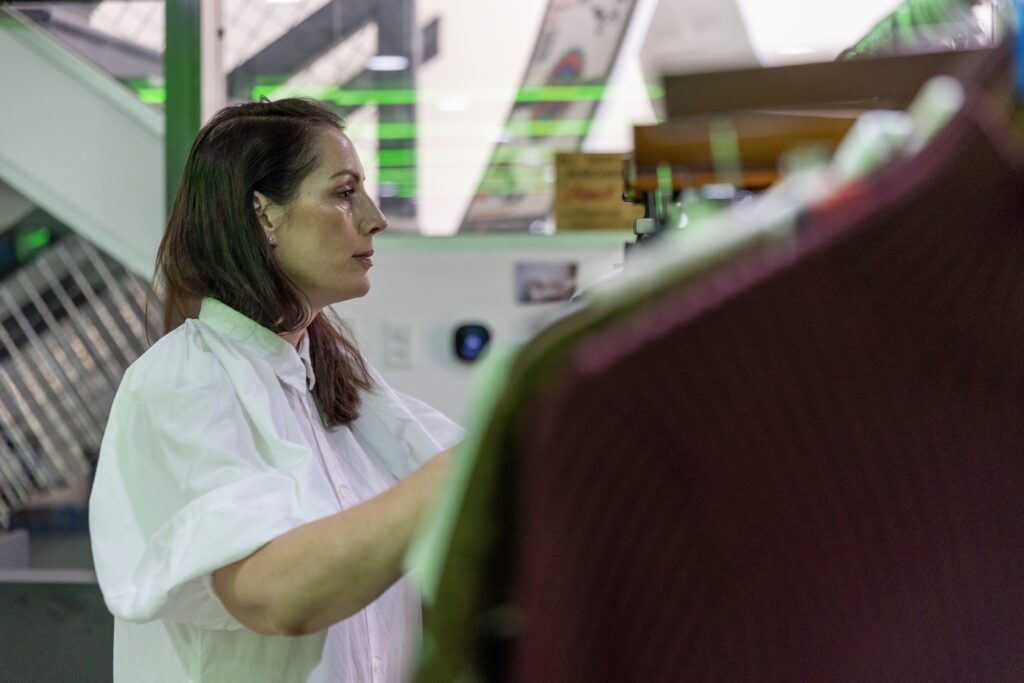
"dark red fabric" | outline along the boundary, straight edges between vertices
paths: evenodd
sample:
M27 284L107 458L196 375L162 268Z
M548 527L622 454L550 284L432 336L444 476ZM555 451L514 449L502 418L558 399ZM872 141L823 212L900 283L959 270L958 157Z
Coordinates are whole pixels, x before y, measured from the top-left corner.
M552 389L523 407L518 424L524 447L517 491L520 542L515 585L524 625L511 653L511 678L521 681L835 680L840 681L1024 680L1024 180L1018 141L977 100L914 161L893 165L806 217L794 246L758 249L672 291L579 340Z

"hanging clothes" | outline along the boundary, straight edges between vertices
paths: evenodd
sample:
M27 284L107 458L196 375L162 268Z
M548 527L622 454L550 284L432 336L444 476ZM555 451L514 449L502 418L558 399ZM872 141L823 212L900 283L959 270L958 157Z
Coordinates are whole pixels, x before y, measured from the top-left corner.
M1018 646L1024 586L1014 574L1024 543L1021 452L1024 447L1024 358L1016 338L1024 327L1024 160L1020 140L977 92L957 117L914 159L894 163L803 214L793 230L768 230L716 259L691 259L672 278L658 278L547 329L518 355L483 430L474 466L464 472L462 505L447 538L447 553L426 623L421 682L479 675L486 680L896 679L1017 679L1024 670Z
M509 430L517 435L514 518L518 545L503 560L522 627L501 670L510 680L1015 680L1024 675L1024 654L1019 646L1024 585L1016 569L1024 559L1024 402L1024 355L1019 340L1024 318L1024 147L976 100L913 164L896 164L803 217L793 250L757 249L577 340L545 392L522 408Z

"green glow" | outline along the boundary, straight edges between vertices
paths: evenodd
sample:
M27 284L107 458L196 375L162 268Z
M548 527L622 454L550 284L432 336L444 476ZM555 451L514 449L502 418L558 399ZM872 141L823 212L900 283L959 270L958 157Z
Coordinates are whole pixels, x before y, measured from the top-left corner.
M379 177L380 182L390 182L402 185L410 185L414 183L416 178L416 169L399 167L380 168Z
M412 123L381 123L376 125L378 139L412 139L417 137L417 125Z
M445 95L430 92L420 97L415 89L390 87L384 88L357 88L347 89L337 86L323 86L319 85L291 87L275 83L255 85L251 90L251 99L257 100L264 96L271 98L280 91L290 96L301 96L334 103L341 106L362 106L367 104L390 105L407 105L419 103L433 103ZM603 85L576 85L572 86L546 86L521 88L513 99L517 103L566 102L595 102L603 100L608 94L609 88ZM163 104L166 100L166 88L144 81L132 80L127 83L142 101L151 104ZM656 99L665 95L661 86L648 86L647 91L649 97ZM501 97L499 92L491 92L490 97Z
M555 162L555 150L548 145L538 144L531 147L518 145L514 146L498 146L492 155L490 164L550 164Z
M162 87L137 87L135 90L138 97L141 101L147 104L165 104L166 98L166 90Z
M50 243L52 239L52 233L48 227L44 226L17 234L15 243L16 257L19 262L25 261L36 251Z
M530 87L520 89L514 101L523 103L532 102L565 101L598 101L604 98L606 86L552 86Z
M715 170L721 182L727 182L736 185L742 184L742 168L739 135L735 126L728 119L721 119L712 122L709 133L712 157Z
M524 137L545 136L582 136L588 132L593 122L587 118L586 120L562 120L540 121L511 121L506 127L512 135Z
M378 163L379 167L414 166L417 164L416 150L411 148L405 149L378 150L377 155Z
M378 182L382 184L389 184L393 186L395 195L402 198L410 198L416 196L417 192L417 172L416 168L404 167L381 167L379 170Z
M331 101L342 106L359 106L371 103L389 105L432 103L444 95L429 93L420 97L414 88L376 88L344 89L338 86L303 86L291 87L274 84L265 84L252 87L251 96L254 101L263 96L271 98L280 90L290 96L304 96L323 101ZM546 86L521 88L513 100L518 103L563 102L594 102L604 100L610 88L603 85L576 85L572 86ZM650 98L660 98L665 94L661 86L651 86L646 89ZM491 92L492 97L501 96L496 92Z
M412 89L345 89L335 86L306 86L294 88L287 87L286 91L289 96L309 97L321 101L329 101L341 106L360 106L368 104L391 105L400 105L415 104L417 100L416 91ZM251 92L252 100L258 100L262 95L269 98L281 88L281 86L268 85L254 86Z
M511 120L504 128L513 139L511 144L496 146L491 163L516 166L518 171L499 170L484 181L492 195L515 195L525 192L550 191L550 182L538 177L540 170L532 167L548 164L553 160L554 152L542 139L531 144L528 139L560 136L575 137L588 134L593 124L591 119ZM408 82L389 83L389 87L368 87L346 89L336 86L319 86L289 87L279 78L268 77L267 81L252 88L251 95L254 101L264 95L272 99L276 92L284 96L303 96L343 106L356 107L368 104L387 105L405 105L436 102L451 92L424 92L403 86ZM448 136L459 138L476 136L490 138L494 130L490 128L476 130L465 125L444 123L421 127L414 123L385 123L350 125L349 132L352 136L380 140L413 140L421 137ZM417 195L416 177L417 155L414 148L377 150L380 183L393 183L397 196L408 199ZM597 102L607 96L610 90L604 85L523 87L515 94L514 103L521 104L552 102ZM160 105L166 102L166 89L157 82L133 78L126 83L143 103ZM502 91L463 90L469 96L478 95L484 98L497 99L505 95ZM661 98L665 92L658 85L646 88L650 98Z
M344 106L359 106L367 104L390 105L402 105L431 102L442 97L440 93L431 93L418 97L415 88L378 88L344 89L337 86L309 86L292 88L272 83L255 86L251 92L253 100L279 92L292 96L303 96ZM603 85L533 87L520 89L515 98L515 103L570 102L586 102L599 101L607 95L609 89ZM534 121L510 121L506 127L511 135L522 137L576 136L587 135L593 122L586 119L554 119ZM414 123L379 123L374 130L360 131L365 136L386 140L413 139L421 132ZM166 100L166 88L141 80L131 80L126 83L135 91L139 99L148 104L164 104ZM465 126L452 126L451 133L457 136L487 134L468 132ZM649 97L658 98L665 94L660 86L652 86L647 88ZM397 159L393 161L382 161L386 164L407 165L408 161Z

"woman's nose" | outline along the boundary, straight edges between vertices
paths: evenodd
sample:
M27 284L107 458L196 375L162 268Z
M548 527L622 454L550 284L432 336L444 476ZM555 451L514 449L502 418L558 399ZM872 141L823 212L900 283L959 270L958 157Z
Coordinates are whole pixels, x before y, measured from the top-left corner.
M387 229L388 225L388 221L379 208L371 199L367 198L367 210L363 222L364 232L368 235L373 235Z

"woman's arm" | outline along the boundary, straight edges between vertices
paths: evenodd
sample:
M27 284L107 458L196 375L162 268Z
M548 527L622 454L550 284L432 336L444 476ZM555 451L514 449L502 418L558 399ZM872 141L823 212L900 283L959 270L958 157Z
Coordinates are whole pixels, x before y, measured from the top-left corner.
M400 577L404 555L425 511L433 500L448 469L454 448L433 457L420 468L388 490L352 508L297 528L280 536L245 558L214 572L213 585L225 608L243 625L261 634L298 636L317 632L354 614L368 605Z

